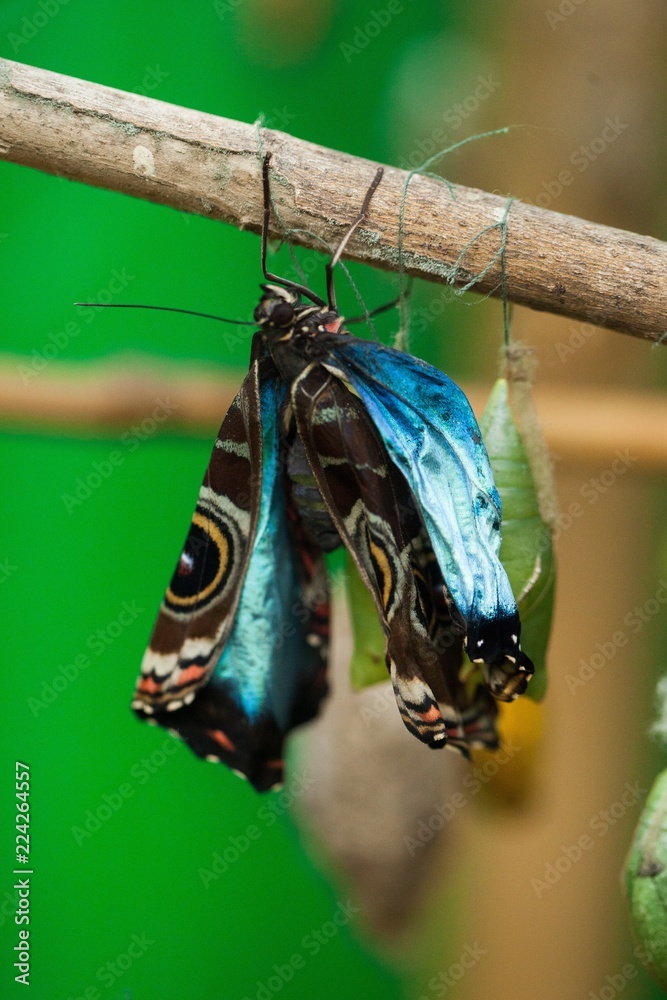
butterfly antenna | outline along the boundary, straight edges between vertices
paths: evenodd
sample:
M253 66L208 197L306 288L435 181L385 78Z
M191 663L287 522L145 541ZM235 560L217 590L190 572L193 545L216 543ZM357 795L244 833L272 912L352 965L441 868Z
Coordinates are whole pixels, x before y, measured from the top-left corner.
M261 249L261 265L265 280L274 282L284 287L292 290L304 296L320 307L325 307L327 303L306 286L290 280L282 278L268 271L266 265L268 239L271 205L269 170L269 165L271 158L271 152L267 152L263 158L262 165L263 191L263 215Z
M367 191L359 214L348 229L331 260L326 266L326 278L328 305L331 311L337 312L334 286L333 281L333 269L340 259L344 250L357 227L366 219L371 200L383 177L384 169L379 167L373 180Z
M254 326L257 324L253 321L245 321L221 317L219 316L186 309L154 305L142 304L133 304L77 302L73 305L78 306L94 308L114 308L143 309L161 311L166 311L210 319L234 325Z
M374 308L363 315L356 316L349 318L345 316L345 325L360 323L390 310L398 305L402 299L399 296L386 303Z

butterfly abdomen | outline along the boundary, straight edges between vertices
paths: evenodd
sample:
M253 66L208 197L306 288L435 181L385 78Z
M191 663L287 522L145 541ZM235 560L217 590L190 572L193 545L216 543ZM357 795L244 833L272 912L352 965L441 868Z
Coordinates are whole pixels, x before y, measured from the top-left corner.
M339 547L342 543L313 475L301 440L296 434L289 448L287 460L287 473L290 483L292 496L299 515L310 537L322 552L330 552Z

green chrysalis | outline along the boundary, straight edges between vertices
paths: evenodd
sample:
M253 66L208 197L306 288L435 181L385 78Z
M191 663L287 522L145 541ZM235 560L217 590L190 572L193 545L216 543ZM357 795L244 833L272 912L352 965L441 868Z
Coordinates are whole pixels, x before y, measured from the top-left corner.
M481 429L503 508L500 557L508 575L517 602L522 623L521 644L535 664L535 673L525 693L537 701L543 697L546 689L546 654L552 618L556 573L550 524L554 521L555 504L548 457L532 406L525 349L511 348L507 355L508 378L500 378L495 384L480 423Z
M625 882L631 910L631 919L635 937L638 943L637 955L663 989L667 991L667 768L657 778L650 792L636 830L626 863Z

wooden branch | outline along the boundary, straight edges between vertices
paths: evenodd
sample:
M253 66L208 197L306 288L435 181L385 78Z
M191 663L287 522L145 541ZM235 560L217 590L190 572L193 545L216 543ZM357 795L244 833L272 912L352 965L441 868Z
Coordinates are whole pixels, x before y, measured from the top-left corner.
M202 215L259 232L262 195L258 151L261 136L257 127L0 59L0 158ZM667 243L516 202L511 206L506 257L508 295L512 301L656 341L667 331ZM504 218L507 199L456 185L451 193L444 182L416 175L410 183L405 209L403 251L407 272L425 279L447 281L456 269L455 283L462 286L486 269L500 246L499 228L475 237ZM272 195L291 242L318 249L335 245L360 206L377 164L261 128L262 149L272 150ZM398 269L398 225L401 200L408 173L388 167L365 224L352 236L345 255L387 269ZM474 285L478 292L499 294L500 271L497 261ZM284 232L273 218L274 236Z
M213 437L238 387L242 373L234 380L224 368L212 373L210 366L146 358L139 366L135 359L114 359L84 363L52 362L45 371L25 378L26 367L22 356L0 356L0 420L41 433L117 434L138 425L140 436L151 437L155 433L187 433ZM628 454L639 469L664 471L667 467L667 435L656 430L667 426L667 401L662 393L622 392L589 386L566 387L537 385L533 389L537 410L548 444L559 461L596 463L605 469L618 453ZM478 417L488 401L490 386L463 385Z

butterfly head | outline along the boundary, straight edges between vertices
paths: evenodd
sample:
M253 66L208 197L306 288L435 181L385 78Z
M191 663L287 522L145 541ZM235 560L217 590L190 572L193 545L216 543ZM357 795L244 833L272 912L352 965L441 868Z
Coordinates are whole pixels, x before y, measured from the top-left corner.
M303 301L298 291L272 284L262 284L262 298L254 311L254 319L271 340L289 340L295 335L315 336L319 333L338 333L343 321L341 316L326 307Z
M308 308L302 301L299 293L294 290L271 284L263 284L261 288L263 293L253 315L255 320L261 327L279 330L289 329L294 323L301 311Z

